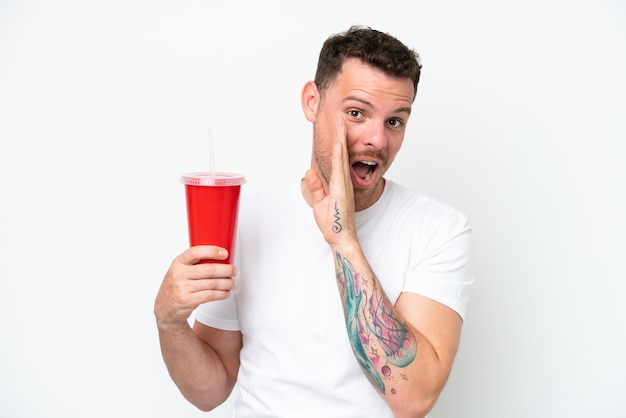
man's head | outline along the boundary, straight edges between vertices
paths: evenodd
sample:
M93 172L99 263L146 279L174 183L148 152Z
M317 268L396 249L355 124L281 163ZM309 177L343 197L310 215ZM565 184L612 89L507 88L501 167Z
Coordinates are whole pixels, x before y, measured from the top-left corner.
M345 60L349 58L357 58L367 64L379 69L392 76L402 78L410 78L414 86L414 94L416 93L420 75L421 66L419 54L406 46L397 39L390 35L367 27L359 26L353 26L345 32L333 35L327 39L323 45L319 55L317 70L314 81L322 95L340 71Z
M322 48L316 79L305 84L302 93L302 105L306 118L313 123L313 145L311 166L328 186L332 170L332 149L338 133L337 127L339 119L345 127L345 135L350 167L350 175L354 189L355 209L359 211L370 206L380 198L384 189L383 175L390 166L401 146L415 96L420 69L418 56L399 41L389 35L367 28L353 27L348 32L330 37Z

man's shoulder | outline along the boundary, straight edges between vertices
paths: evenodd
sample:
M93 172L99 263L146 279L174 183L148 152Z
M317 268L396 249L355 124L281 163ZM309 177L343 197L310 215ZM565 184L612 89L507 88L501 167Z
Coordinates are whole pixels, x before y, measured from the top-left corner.
M405 211L414 215L418 214L422 216L449 218L455 217L465 218L466 214L461 210L454 206L437 198L422 192L414 190L394 182L388 181L390 204L396 207L401 211Z

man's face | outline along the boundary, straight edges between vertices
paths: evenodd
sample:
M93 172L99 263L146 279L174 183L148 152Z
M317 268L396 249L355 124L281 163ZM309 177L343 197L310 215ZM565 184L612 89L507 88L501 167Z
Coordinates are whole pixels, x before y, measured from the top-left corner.
M338 119L343 117L347 131L347 144L351 179L354 187L355 207L357 211L367 208L377 201L384 189L383 175L392 163L402 144L414 96L414 88L411 78L394 78L375 68L368 65L357 59L348 59L343 65L342 70L327 90L317 110L314 121L313 162L327 185L332 171L331 157L333 142Z

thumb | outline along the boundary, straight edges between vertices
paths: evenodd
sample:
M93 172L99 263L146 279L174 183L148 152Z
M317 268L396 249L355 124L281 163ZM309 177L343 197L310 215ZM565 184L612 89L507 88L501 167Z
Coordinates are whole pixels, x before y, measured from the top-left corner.
M322 200L326 197L326 193L324 189L324 185L318 173L314 169L309 169L305 174L305 183L312 198L313 204L314 204Z

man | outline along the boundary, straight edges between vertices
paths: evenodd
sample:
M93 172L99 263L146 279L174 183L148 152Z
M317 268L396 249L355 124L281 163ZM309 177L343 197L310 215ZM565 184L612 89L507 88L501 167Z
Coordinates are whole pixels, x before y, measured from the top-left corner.
M155 309L163 356L170 374L184 396L201 410L210 410L225 401L238 381L240 394L235 406L236 417L424 417L433 407L449 375L458 347L469 285L474 281L470 269L470 231L463 213L382 177L402 145L420 74L419 56L393 37L366 27L351 27L347 32L329 37L321 50L315 81L304 84L301 100L305 117L314 125L311 167L299 183L242 199L236 265L198 264L200 260L225 259L225 250L214 246L193 246L174 259L156 298ZM186 321L195 309L195 322L192 330Z

